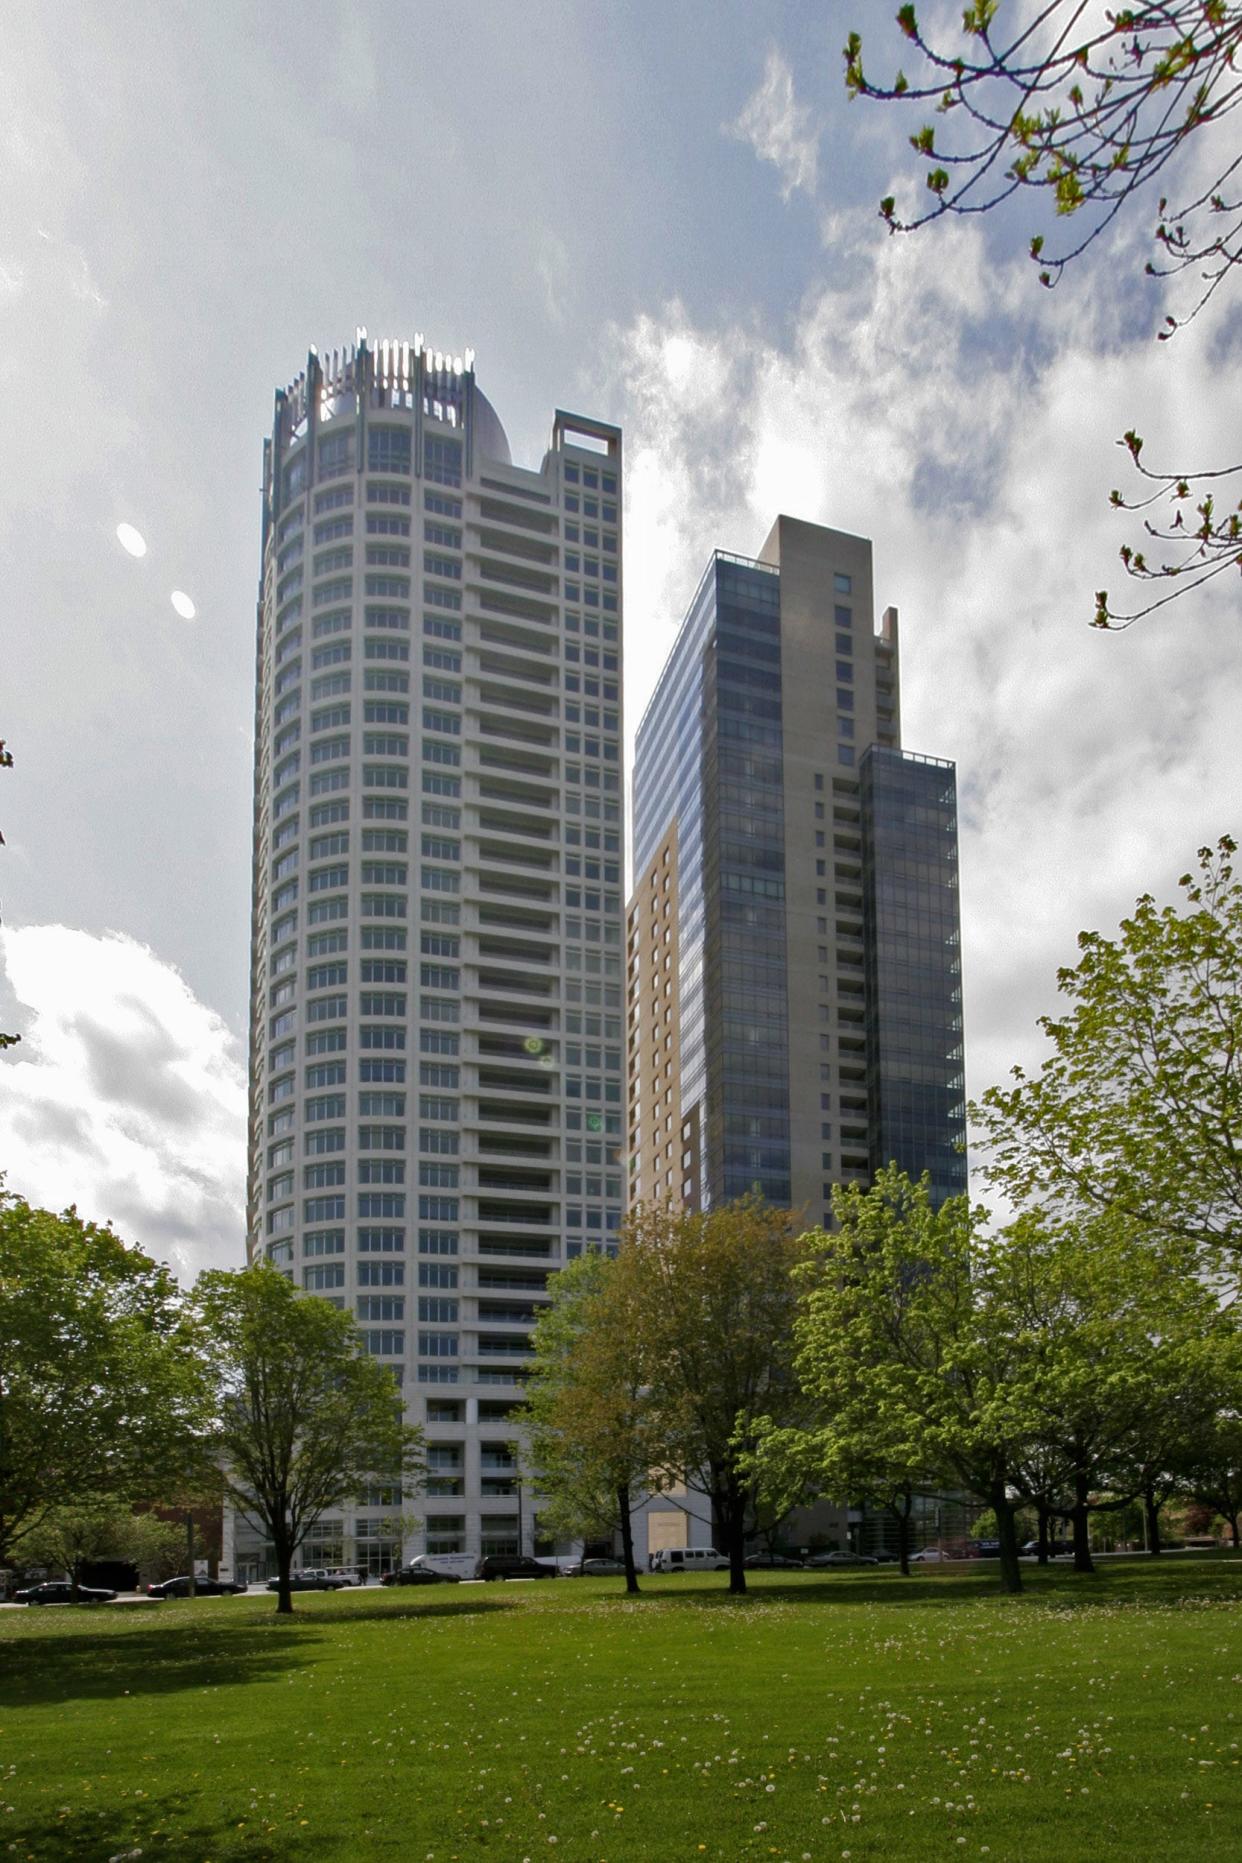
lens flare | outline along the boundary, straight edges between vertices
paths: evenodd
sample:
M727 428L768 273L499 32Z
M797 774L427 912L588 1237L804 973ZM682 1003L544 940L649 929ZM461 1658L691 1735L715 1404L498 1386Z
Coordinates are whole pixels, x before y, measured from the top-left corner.
M146 540L134 526L125 521L116 526L116 536L122 547L127 553L136 558L143 558L147 552Z

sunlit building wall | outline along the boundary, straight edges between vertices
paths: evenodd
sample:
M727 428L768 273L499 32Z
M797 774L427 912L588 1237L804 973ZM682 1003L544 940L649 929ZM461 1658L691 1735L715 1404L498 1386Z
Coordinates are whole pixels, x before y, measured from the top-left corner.
M351 347L308 364L277 400L264 458L261 583L257 626L248 1223L250 1257L274 1262L303 1290L351 1310L370 1349L402 1385L409 1419L426 1427L431 1480L415 1506L383 1479L305 1548L304 1563L384 1566L416 1552L531 1550L539 1497L523 1487L506 1418L521 1392L530 1332L551 1272L587 1246L614 1246L622 1208L623 1030L622 984L621 439L618 428L558 411L540 467L515 466L501 422L475 381L472 357L436 353L421 340L370 344L362 331Z

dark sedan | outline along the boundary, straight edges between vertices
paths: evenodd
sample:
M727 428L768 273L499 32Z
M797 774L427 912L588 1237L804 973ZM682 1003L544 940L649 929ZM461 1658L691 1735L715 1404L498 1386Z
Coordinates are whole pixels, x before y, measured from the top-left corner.
M243 1594L248 1588L245 1584L221 1579L202 1576L195 1579L195 1595L201 1597ZM147 1595L154 1598L184 1597L190 1595L190 1581L188 1576L182 1575L157 1583L148 1584Z
M502 1580L556 1578L558 1574L557 1566L541 1563L526 1555L500 1554L480 1557L475 1576L488 1582Z
M68 1581L49 1581L14 1593L16 1602L37 1605L72 1603L101 1603L115 1600L117 1593L111 1589L81 1585L76 1588Z
M289 1582L290 1592L327 1591L335 1591L349 1586L349 1579L334 1577L323 1571L306 1571L291 1574ZM279 1578L272 1578L267 1581L267 1590L274 1592L280 1591Z
M411 1565L381 1575L381 1584L388 1587L397 1586L434 1584L456 1582L448 1574L420 1565Z
M746 1556L744 1563L745 1568L749 1570L776 1569L804 1569L801 1559L773 1553L760 1552Z

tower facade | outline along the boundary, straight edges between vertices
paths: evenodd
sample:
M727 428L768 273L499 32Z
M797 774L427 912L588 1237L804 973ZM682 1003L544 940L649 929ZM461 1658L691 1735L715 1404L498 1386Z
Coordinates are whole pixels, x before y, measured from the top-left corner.
M410 1420L425 1426L430 1476L417 1529L401 1521L402 1497L382 1480L304 1548L305 1563L387 1567L416 1552L530 1551L539 1497L524 1488L505 1418L520 1396L531 1324L544 1300L547 1276L584 1247L614 1244L622 1206L621 436L618 428L558 411L538 470L515 466L502 425L474 379L473 358L435 352L421 340L370 344L362 331L353 345L307 367L277 398L265 454L256 673L248 1216L249 1252L356 1315L367 1345L401 1383Z
M928 1169L938 1198L966 1188L965 1129L955 776L953 765L901 750L898 617L890 607L875 627L870 543L863 539L780 516L756 561L717 552L703 577L639 729L633 783L635 888L627 908L629 1197L708 1207L758 1187L772 1201L801 1208L812 1223L829 1215L832 1184L866 1179L892 1159L915 1175Z

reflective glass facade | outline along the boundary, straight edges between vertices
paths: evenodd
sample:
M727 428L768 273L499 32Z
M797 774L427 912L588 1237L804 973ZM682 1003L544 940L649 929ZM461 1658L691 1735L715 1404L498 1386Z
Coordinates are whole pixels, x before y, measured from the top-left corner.
M872 745L861 766L867 1025L867 1081L871 1171L894 1161L913 1176L929 1171L937 1201L966 1190L963 1026L955 772L952 764Z
M638 732L634 781L634 891L627 910L629 1085L629 1193L632 1201L671 1198L703 1208L759 1188L769 1199L803 1209L809 1223L830 1218L833 1185L865 1180L892 1158L914 1175L930 1170L938 1198L965 1187L962 1026L954 767L900 751L897 611L875 615L869 541L781 516L756 562L718 552L709 564Z
M713 1201L734 1199L757 1185L772 1202L788 1203L790 1193L789 1084L779 578L769 568L716 558L716 628L704 683L708 701L703 728L704 804L704 895L715 904L705 921L704 982L707 1113L704 1141L706 1175Z

